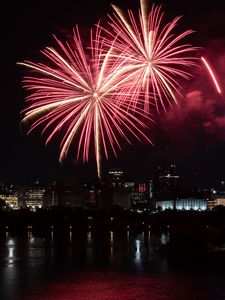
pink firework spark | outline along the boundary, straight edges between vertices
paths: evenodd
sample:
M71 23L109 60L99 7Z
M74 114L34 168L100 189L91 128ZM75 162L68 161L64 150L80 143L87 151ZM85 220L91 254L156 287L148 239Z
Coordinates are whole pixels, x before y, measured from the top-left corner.
M109 35L108 41L105 37L109 44L113 43L116 54L112 54L113 58L121 60L121 66L123 70L127 75L126 88L128 92L133 94L132 100L133 106L144 96L144 108L147 112L151 103L151 99L153 99L158 112L160 106L166 111L165 99L171 106L173 102L177 102L175 94L179 93L180 85L177 78L188 79L190 75L186 68L195 65L195 59L190 53L197 49L188 44L179 44L185 37L192 33L190 29L178 35L173 32L180 18L181 17L177 17L169 23L164 26L162 24L163 14L160 6L153 5L149 11L147 0L140 0L140 5L139 18L135 18L133 13L130 9L127 14L115 5L112 6L115 12L110 18L109 24L112 29L108 31L102 30ZM153 94L153 97L149 97Z
M209 73L215 86L218 93L221 94L221 92L222 94L221 89L218 82L212 69L207 61L204 57L201 57L202 60L207 69L207 70Z
M101 147L103 148L106 158L108 158L108 144L116 155L117 149L121 149L119 136L131 144L130 135L140 140L143 139L151 143L150 139L144 134L144 129L147 128L147 121L151 120L149 116L145 116L143 109L139 108L134 112L128 108L128 100L130 104L130 96L128 92L124 93L121 88L125 79L123 75L118 72L115 74L115 66L108 61L113 52L113 47L108 47L107 52L104 45L100 39L100 27L97 27L95 33L91 32L91 47L88 49L84 49L77 26L74 31L72 44L62 42L55 37L58 47L58 51L51 47L46 48L42 52L49 63L36 63L28 61L19 64L27 67L31 69L31 75L24 78L24 87L30 92L26 100L28 104L27 108L23 111L24 115L23 122L27 123L31 126L29 132L41 125L44 127L42 133L49 131L46 144L61 130L64 135L61 142L60 161L64 159L74 141L77 141L77 160L82 156L84 162L88 161L92 145L94 147L97 166L97 172L100 179L101 175L101 170L100 166L101 156ZM119 96L122 100L116 101ZM141 121L144 116L146 119ZM104 51L104 57L101 55Z

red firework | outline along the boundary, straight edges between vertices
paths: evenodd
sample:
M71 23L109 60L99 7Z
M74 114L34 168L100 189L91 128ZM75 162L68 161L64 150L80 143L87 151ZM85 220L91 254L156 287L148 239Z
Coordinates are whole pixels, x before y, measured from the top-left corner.
M153 104L156 106L158 113L160 105L166 111L165 101L172 105L172 102L177 102L175 94L179 92L180 87L177 78L187 79L190 77L190 73L186 71L187 67L195 66L195 58L190 53L197 49L188 44L179 43L187 36L193 32L190 29L178 35L173 32L180 18L181 17L177 17L169 23L164 26L162 25L163 13L160 6L153 5L149 12L147 0L140 0L140 5L139 18L135 18L133 13L130 9L127 14L119 8L113 5L112 6L115 12L110 18L109 24L112 29L109 31L103 30L110 38L104 37L107 43L113 46L114 52L110 57L120 62L120 71L126 73L127 79L125 86L127 93L132 95L132 105L136 105L140 99L144 99L144 108L147 113L153 98Z
M150 118L144 114L143 109L137 108L133 111L129 105L132 101L131 92L122 88L126 79L124 72L119 72L119 64L112 64L109 59L113 53L113 46L106 47L100 37L100 27L98 26L95 33L91 32L91 45L89 49L84 49L79 32L77 27L74 31L72 44L62 42L55 37L58 47L58 51L50 46L41 52L50 63L36 63L28 61L19 64L27 67L32 70L31 75L24 78L24 86L30 93L26 100L28 104L27 108L23 111L24 115L23 122L27 122L31 125L29 132L42 125L43 127L43 132L50 130L46 143L47 143L61 130L65 132L61 143L60 162L64 159L74 140L77 142L77 160L82 154L83 162L88 161L91 146L94 145L97 167L98 176L101 176L100 160L101 152L100 148L103 147L106 158L108 158L108 147L110 146L116 156L117 149L121 149L119 140L119 136L131 144L129 136L133 136L139 140L144 139L151 143L150 139L143 133ZM142 121L143 117L146 121Z

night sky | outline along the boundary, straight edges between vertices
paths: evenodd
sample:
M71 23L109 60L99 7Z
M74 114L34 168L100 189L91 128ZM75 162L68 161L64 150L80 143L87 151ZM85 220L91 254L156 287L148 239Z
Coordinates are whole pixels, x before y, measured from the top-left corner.
M175 163L185 181L196 184L208 184L225 179L225 42L225 2L220 0L211 1L207 3L203 1L184 0L182 1L169 0L155 2L162 5L165 12L165 20L169 21L179 14L183 16L176 30L192 29L196 31L187 41L201 48L197 55L207 57L214 69L224 92L222 96L217 94L207 73L202 66L193 69L193 79L182 83L182 95L179 99L179 106L156 118L156 123L151 129L150 135L155 143L154 147L145 143L136 143L132 146L124 145L124 151L118 154L118 159L111 157L109 161L102 160L104 172L113 167L121 167L125 172L128 178L141 179L150 178L156 165L166 163ZM67 37L72 31L73 26L79 24L83 37L87 36L92 24L96 23L100 18L104 19L107 13L112 13L110 2L105 0L79 1L23 1L9 2L2 9L1 18L5 17L1 27L1 36L3 51L1 62L2 70L0 134L1 134L0 183L22 183L37 180L50 183L54 178L70 182L96 179L96 170L94 160L87 164L78 163L71 158L65 161L63 166L58 165L59 141L55 140L46 147L39 130L28 136L25 129L20 126L20 112L24 107L25 92L22 88L21 81L26 71L15 63L27 59L37 61L40 57L40 50L47 46L54 45L53 33L60 37ZM124 8L138 9L139 5L139 0L122 0L112 2Z

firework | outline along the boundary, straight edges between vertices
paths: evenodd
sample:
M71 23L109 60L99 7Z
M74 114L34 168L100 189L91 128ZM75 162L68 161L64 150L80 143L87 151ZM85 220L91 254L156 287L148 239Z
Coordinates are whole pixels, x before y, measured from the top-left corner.
M153 104L159 113L160 106L166 111L166 101L171 106L173 102L177 103L176 94L179 93L180 85L177 78L188 79L190 75L186 68L195 65L195 59L190 53L196 49L189 44L179 43L193 31L188 30L178 35L174 34L174 30L180 18L181 17L177 17L169 23L164 26L162 25L163 13L160 6L153 5L149 11L147 0L140 0L140 6L139 17L136 19L133 13L130 9L127 14L115 5L112 6L115 12L110 18L109 24L111 29L102 31L108 34L108 39L104 37L108 44L113 44L116 53L111 57L121 61L121 67L127 75L126 89L129 94L133 94L132 101L133 105L143 98L145 111L148 111L153 98ZM153 97L149 96L153 93Z
M221 91L221 89L218 82L212 69L209 64L204 57L201 57L201 58L211 77L216 89L219 94L223 93Z
M62 42L55 37L58 46L57 50L51 47L46 48L42 53L48 63L36 63L28 61L18 64L28 67L31 71L30 75L25 77L23 82L25 87L29 93L26 100L27 106L23 112L24 116L23 121L30 126L29 132L40 126L44 127L42 133L47 133L46 144L56 135L61 131L63 136L60 147L60 162L64 159L73 143L77 144L77 160L82 156L84 162L88 161L91 149L93 144L97 165L97 171L99 178L101 175L100 165L101 157L101 148L105 149L103 152L108 159L109 149L110 147L115 155L118 149L121 149L119 136L131 144L131 137L135 137L139 140L143 139L151 143L144 131L147 126L147 121L150 121L150 116L144 116L143 108L137 108L134 113L129 106L131 96L127 90L125 91L122 87L126 79L123 72L120 74L118 65L111 63L109 59L113 53L113 48L105 46L100 39L100 26L97 26L95 32L91 31L91 44L88 49L84 48L79 33L78 27L74 28L73 43Z

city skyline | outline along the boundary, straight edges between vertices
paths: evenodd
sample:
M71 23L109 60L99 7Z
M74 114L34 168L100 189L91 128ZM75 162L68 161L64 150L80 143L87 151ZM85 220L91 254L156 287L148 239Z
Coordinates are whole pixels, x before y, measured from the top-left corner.
M45 147L43 138L40 138L40 132L27 136L25 128L20 128L20 112L24 106L24 93L21 83L24 70L15 65L17 61L39 57L39 51L45 47L53 44L53 33L60 36L70 34L74 26L78 23L84 37L91 26L108 13L112 14L112 10L108 1L91 1L77 5L71 1L65 2L61 7L52 6L50 1L46 4L39 2L33 7L23 2L16 7L17 14L11 24L6 24L5 41L8 49L4 63L6 69L1 116L1 136L2 140L1 153L1 168L0 181L7 182L22 182L34 179L50 180L56 176L66 178L87 180L96 178L96 168L93 158L88 164L77 163L68 159L62 167L58 165L58 145L57 141ZM183 98L179 100L180 106L159 117L156 124L151 130L155 147L144 143L135 143L130 147L125 147L123 151L118 154L118 161L111 156L108 162L104 159L103 164L104 174L111 167L121 167L128 176L142 179L151 176L155 166L164 163L175 163L182 174L190 181L209 182L225 178L225 160L224 156L225 146L225 98L215 92L214 88L206 71L201 67L193 70L195 78L183 84ZM204 11L201 4L188 1L179 4L174 1L157 1L157 4L162 4L168 21L179 15L184 15L180 23L181 29L192 29L196 31L190 39L193 44L202 48L199 52L204 54L210 61L224 87L225 53L224 25L225 7L218 1L214 2L213 6L204 3ZM140 1L114 1L116 5L121 5L124 9L128 8L137 9ZM6 11L11 9L8 4Z
M84 299L88 300L119 299L223 299L225 294L224 280L225 276L225 35L225 1L163 0L66 0L59 2L51 0L27 1L5 1L1 7L1 19L2 65L0 125L0 243L1 247L0 264L0 299L10 300L31 299ZM90 31L100 21L107 32L104 38L90 41ZM32 127L42 120L49 122L48 132L42 133L43 127L39 127L27 135ZM122 12L129 10L129 17L132 24L128 25ZM148 1L154 12L149 16L146 12ZM45 147L46 139L55 131L56 135ZM164 12L162 29L156 25L161 21L160 12ZM72 150L68 151L70 141L77 143ZM136 24L140 7L140 27ZM144 120L149 107L152 114ZM59 164L59 158L65 158L63 164ZM125 142L127 136L133 145ZM79 140L73 141L75 133ZM92 50L89 45L97 45ZM33 103L25 101L29 97ZM198 65L194 66L195 56ZM23 82L25 76L27 88ZM77 153L80 159L77 163Z

